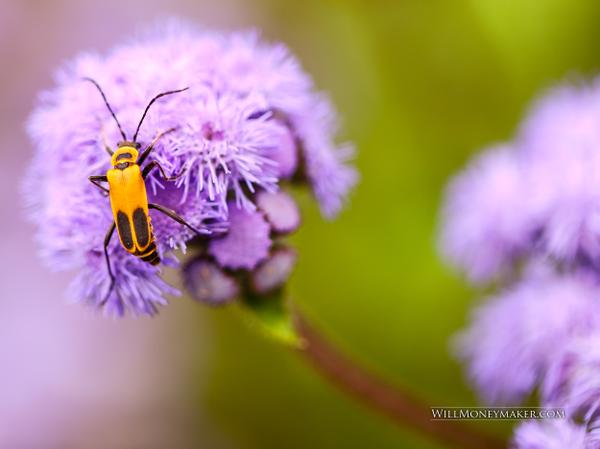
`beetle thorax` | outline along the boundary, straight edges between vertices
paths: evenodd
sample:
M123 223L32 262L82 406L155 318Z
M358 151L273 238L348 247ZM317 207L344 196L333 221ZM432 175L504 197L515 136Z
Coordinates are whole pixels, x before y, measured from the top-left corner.
M138 158L138 149L128 142L120 143L117 149L112 156L111 163L115 169L122 169L127 168L130 164L135 164Z

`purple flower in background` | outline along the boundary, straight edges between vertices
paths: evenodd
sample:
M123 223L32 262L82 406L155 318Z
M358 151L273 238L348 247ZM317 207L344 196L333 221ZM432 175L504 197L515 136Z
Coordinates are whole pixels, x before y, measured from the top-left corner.
M544 403L554 406L565 408L568 414L586 421L597 420L600 414L600 328L596 327L595 333L574 338L555 356L545 377L542 387L542 396Z
M449 187L443 215L444 221L441 236L441 246L444 256L452 263L464 269L471 280L477 283L488 280L507 266L514 256L526 247L535 229L530 221L526 208L523 183L524 171L514 149L507 146L500 146L488 150L471 164L465 172L452 181Z
M600 254L600 151L600 79L588 86L576 87L567 86L552 91L534 107L519 136L521 155L528 172L527 195L529 199L529 210L538 216L540 227L539 246L551 257L568 261L578 257L589 259L595 264Z
M447 260L464 270L473 282L487 281L499 274L527 252L545 255L558 260L570 263L578 258L595 265L600 259L600 140L600 79L587 87L564 87L550 92L532 111L514 142L503 148L489 150L477 159L450 184L445 202L441 235L441 249Z
M569 420L557 420L547 421L530 421L522 423L516 430L511 447L517 449L592 449L598 446L590 446L586 440L586 430L585 426L574 423Z
M175 182L167 182L154 173L147 180L149 200L174 210L204 235L191 246L204 265L184 270L186 276L198 275L200 280L186 281L197 299L219 304L239 294L237 279L268 259L274 238L297 229L300 220L296 204L280 190L292 179L307 179L325 215L335 216L356 179L355 169L345 163L352 151L335 145L336 115L330 104L313 89L312 81L284 45L263 43L256 32L226 34L199 30L174 22L139 40L113 49L107 56L85 53L66 64L56 75L56 87L41 94L39 104L30 119L28 128L36 150L25 184L29 218L38 228L36 236L43 260L54 270L78 270L69 293L75 300L101 305L110 285L103 252L103 239L113 219L108 199L86 180L90 175L103 174L111 167L101 136L114 148L121 135L94 86L81 79L92 76L103 88L127 135L131 136L149 99L161 92L188 87L188 91L162 98L152 106L137 138L144 148L160 132L176 128L158 141L151 157L162 165L169 174L184 173ZM160 278L160 267L151 266L125 252L115 237L108 249L117 282L105 305L109 314L154 314L166 302L164 295L178 292ZM158 250L165 265L177 266L176 248L184 251L195 236L191 230L152 210L151 217Z
M552 90L533 108L515 140L505 148L488 151L452 182L447 194L441 236L442 251L450 262L465 271L471 280L478 283L498 279L503 289L478 308L469 327L457 339L458 354L468 365L470 377L483 398L490 403L518 403L538 389L542 406L565 407L569 420L547 423L524 423L515 432L514 447L520 449L565 448L600 448L600 237L600 78L586 86L566 86Z
M588 333L595 329L600 329L600 308L597 303L600 298L600 288L592 277L581 274L563 275L554 274L546 267L530 270L523 280L483 303L475 312L470 327L461 333L456 342L458 355L468 363L470 377L483 399L490 404L515 405L532 392L555 357L555 352L573 336Z

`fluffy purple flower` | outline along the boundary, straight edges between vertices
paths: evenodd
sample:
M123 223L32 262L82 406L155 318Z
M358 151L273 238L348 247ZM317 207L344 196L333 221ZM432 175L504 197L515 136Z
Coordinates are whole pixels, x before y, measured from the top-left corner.
M572 337L588 333L600 326L600 309L598 301L600 297L600 288L594 279L582 274L556 276L542 268L531 273L522 281L483 303L474 313L470 327L459 336L456 342L459 356L468 363L470 377L481 396L489 404L517 404L537 386L562 347L568 343Z
M597 328L595 333L574 338L560 351L556 354L549 370L545 377L542 390L542 399L545 404L560 407L564 407L568 414L589 421L600 416L600 365L600 329Z
M464 269L471 280L477 283L488 280L506 268L516 255L526 248L535 229L529 218L524 190L524 168L520 162L515 149L508 146L490 148L480 156L461 174L452 181L448 189L443 215L443 222L441 234L441 246L443 254L451 263Z
M312 116L306 115L291 118L291 125L295 130L296 138L302 142L307 174L313 187L314 194L319 201L324 214L329 217L333 217L342 208L345 195L357 181L357 172L351 167L345 163L353 157L354 148L348 144L333 151L334 145L326 130L338 128L333 108L329 101L325 99L316 102L311 112ZM321 148L330 148L330 151L322 151Z
M586 149L590 142L598 141L600 137L600 125L597 115L600 105L600 78L588 83L582 83L578 85L565 84L551 89L533 105L521 128L519 137L526 146L525 148L528 153L548 156L552 155L569 154L573 151L577 153L582 151L587 152L591 148Z
M569 420L553 420L549 421L528 421L521 424L516 430L511 446L511 449L597 449L597 446L590 446L586 439L586 430L585 426L576 424Z
M509 150L489 152L479 159L451 185L447 199L442 234L442 246L447 258L465 271L473 281L487 281L510 269L512 277L502 279L514 283L477 309L472 326L459 337L459 352L469 365L470 376L483 397L490 402L515 403L541 385L541 404L564 407L573 421L582 423L525 424L516 432L516 448L581 447L598 449L600 442L600 293L600 78L588 85L576 87L567 86L552 90L533 108ZM542 273L522 270L523 266L534 265L544 259L545 267Z
M489 280L515 261L516 257L528 251L546 255L558 260L573 263L577 257L595 265L600 261L600 153L600 79L588 86L580 87L563 87L552 91L533 108L520 133L511 145L512 149L494 149L475 160L467 170L450 185L445 205L444 222L442 228L442 251L451 262L466 271L472 281L479 282Z
M111 162L104 150L102 135L112 147L122 138L95 87L82 78L93 77L103 89L130 139L148 100L160 92L189 87L185 92L161 98L152 107L141 128L138 140L144 147L162 131L176 129L159 140L150 158L159 162L169 174L184 173L174 182L163 181L156 170L146 181L150 201L170 207L204 235L205 245L222 268L251 269L267 257L272 230L263 213L257 210L256 197L260 192L279 192L285 179L307 179L325 214L332 216L339 210L356 177L354 169L345 163L349 153L347 146L339 148L334 144L336 115L327 101L313 90L312 82L283 44L264 44L255 32L229 34L197 30L177 22L161 28L142 39L113 49L107 56L85 53L66 64L56 75L56 87L41 94L39 104L30 119L28 127L36 152L24 185L30 220L38 226L37 239L42 257L51 269L79 271L70 289L72 298L99 306L109 291L110 282L103 254L103 239L113 219L108 199L86 180L91 175L104 175ZM105 305L109 313L153 314L165 302L164 295L178 293L160 278L160 269L127 254L114 237L108 249L117 282ZM153 210L151 216L158 251L167 265L177 265L174 249L184 250L195 233ZM248 235L256 237L252 243L243 239Z
M595 263L600 255L600 182L600 109L600 79L590 85L577 88L565 86L550 92L532 111L522 130L519 140L522 151L521 158L528 167L529 175L528 187L529 209L537 214L540 220L539 246L549 255L560 260L572 261L577 257L583 257Z

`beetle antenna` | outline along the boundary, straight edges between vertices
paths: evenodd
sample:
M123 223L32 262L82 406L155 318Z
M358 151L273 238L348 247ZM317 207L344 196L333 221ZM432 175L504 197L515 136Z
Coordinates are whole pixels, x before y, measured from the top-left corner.
M189 89L189 87L187 87L182 89L164 92L157 95L150 101L145 110L141 118L134 135L133 138L133 142L136 142L138 133L143 122L146 116L149 109L154 102L160 98L164 96L170 95L175 93L179 93L185 91Z
M123 139L123 142L127 140L126 136L117 118L106 97L106 96L98 83L94 80L92 78L84 77L83 80L88 81L95 85L98 90L100 93L103 99L105 104L110 112L117 125L121 135Z

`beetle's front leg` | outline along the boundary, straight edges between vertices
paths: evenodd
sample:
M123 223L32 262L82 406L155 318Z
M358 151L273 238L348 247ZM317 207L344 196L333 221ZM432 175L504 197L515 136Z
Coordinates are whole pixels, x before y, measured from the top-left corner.
M109 189L108 189L99 183L102 182L108 182L107 176L103 175L94 175L96 176L91 176L88 178L90 182L103 191L103 195L106 196L109 194Z

